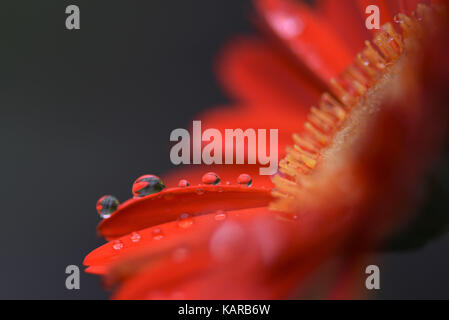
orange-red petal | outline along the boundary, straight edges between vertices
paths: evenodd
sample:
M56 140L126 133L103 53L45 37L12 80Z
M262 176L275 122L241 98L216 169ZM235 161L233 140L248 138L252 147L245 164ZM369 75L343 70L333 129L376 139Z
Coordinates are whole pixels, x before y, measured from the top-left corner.
M212 214L190 217L191 221L190 225L182 225L177 221L173 221L163 224L151 227L138 231L139 237L138 241L133 241L132 234L125 235L98 248L91 252L84 260L84 264L88 266L95 266L108 264L114 261L116 257L138 252L143 249L145 253L154 253L164 247L173 247L181 245L181 242L192 244L194 237L200 237L203 231L212 232L212 228L223 222L235 219L242 220L246 220L259 214L259 211L267 211L263 209L256 208L251 209L228 211L218 210ZM118 241L123 245L119 250L115 249L114 244ZM217 217L217 215L224 215L224 217Z
M343 6L341 0L317 0L317 10L334 28L341 38L351 51L354 56L364 48L364 41L370 39L371 35L364 26L365 24L364 17L355 1L345 1Z
M331 79L339 75L352 61L352 55L350 51L339 36L328 23L308 6L298 1L286 0L257 0L256 5L261 15L270 27L285 43L292 52L319 77L326 83Z
M320 84L307 74L296 60L273 45L259 39L247 37L233 40L224 50L218 61L218 75L225 89L235 98L247 104L253 112L253 116L266 111L279 111L302 112L318 100L321 91Z
M260 188L231 185L204 185L192 186L184 188L174 188L166 189L158 193L141 198L134 198L120 205L117 211L112 214L110 218L103 220L97 227L98 232L107 239L114 239L132 232L137 231L153 226L176 220L184 213L191 214L203 214L212 212L218 210L232 210L267 206L271 199L270 190Z

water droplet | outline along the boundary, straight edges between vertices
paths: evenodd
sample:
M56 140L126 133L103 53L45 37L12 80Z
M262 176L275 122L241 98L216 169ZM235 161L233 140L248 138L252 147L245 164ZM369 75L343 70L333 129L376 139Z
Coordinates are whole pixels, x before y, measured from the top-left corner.
M228 185L231 185L231 183L232 182L228 181L227 180L226 185L230 186Z
M193 220L190 214L186 213L182 214L181 214L178 220L178 226L182 228L188 228L193 224Z
M152 230L153 239L155 240L159 240L163 239L164 236L161 229L159 228Z
M114 240L113 243L113 249L116 250L121 250L124 246L122 241L118 240Z
M227 217L227 215L225 211L220 210L216 212L214 219L217 221L222 221L226 219Z
M135 232L132 233L130 238L132 242L139 242L141 238L141 235L139 233Z
M187 180L183 179L179 181L178 186L178 187L185 188L183 187L188 187L190 186L190 182Z
M210 173L206 173L202 178L202 182L205 184L210 185L216 185L220 183L220 178L217 174L213 172L208 172Z
M199 187L196 191L197 194L200 195L204 195L205 193L204 189L200 188Z
M247 174L242 174L238 177L237 182L238 184L248 186L246 187L250 187L251 186L253 181L251 176Z
M109 195L105 195L98 200L96 206L97 211L101 218L105 219L110 217L112 213L116 211L119 205L119 201L113 196Z
M139 177L134 183L132 189L133 195L136 197L142 197L160 192L161 191L165 188L165 186L160 178L154 175L146 175Z

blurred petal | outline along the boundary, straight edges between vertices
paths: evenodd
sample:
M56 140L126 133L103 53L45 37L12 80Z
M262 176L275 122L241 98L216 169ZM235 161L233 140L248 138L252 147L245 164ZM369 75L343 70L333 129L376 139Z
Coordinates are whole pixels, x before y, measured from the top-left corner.
M341 0L319 0L317 4L317 9L320 13L329 23L339 35L342 40L351 50L352 55L354 56L363 49L364 41L370 39L370 34L366 28L364 27L365 23L364 19L365 15L361 12L355 1L345 1L343 6Z
M320 91L318 84L313 83L313 78L308 76L292 58L283 53L274 46L255 38L248 38L237 39L226 47L219 60L218 69L218 75L224 86L232 95L240 101L246 102L246 106L261 112L285 111L301 113L318 100Z
M286 0L257 0L256 5L261 15L274 32L281 38L292 52L307 66L327 84L330 79L339 75L352 61L352 56L350 51L330 25L308 6L298 1Z

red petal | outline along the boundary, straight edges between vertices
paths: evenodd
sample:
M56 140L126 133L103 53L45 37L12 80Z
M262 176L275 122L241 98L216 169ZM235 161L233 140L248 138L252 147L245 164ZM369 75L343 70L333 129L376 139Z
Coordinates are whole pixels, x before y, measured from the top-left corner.
M150 262L126 280L115 298L120 299L273 299L286 298L297 285L299 280L303 279L316 269L317 265L330 255L341 238L329 242L327 237L314 230L314 225L306 221L304 228L305 237L298 235L298 229L303 223L291 219L286 222L277 220L274 213L261 209L253 211L253 216L247 213L230 219L217 228L204 232L207 228L201 228L200 236L194 229L187 235L188 242L174 243L171 249L192 245L194 239L197 244L181 263L176 263L168 253L157 261ZM127 266L135 264L128 259L120 259L119 264ZM148 247L153 257L156 246ZM293 252L289 249L300 249L298 256ZM307 240L311 234L315 235L312 242ZM306 231L310 226L313 231Z
M352 55L349 50L330 25L315 13L306 5L298 1L284 0L257 0L256 3L261 14L265 19L267 23L281 39L283 39L293 53L326 83L331 79L339 75L352 61Z
M138 231L139 241L133 241L132 234L127 235L113 241L107 243L91 252L85 259L83 264L90 267L86 271L93 273L105 273L110 265L117 261L124 261L132 259L142 256L146 257L144 261L150 260L147 257L163 256L161 260L166 260L166 253L183 246L190 248L201 248L208 245L207 239L216 227L226 222L233 221L247 221L259 216L274 215L263 208L250 209L221 212L214 214L191 217L192 223L187 226L181 226L175 221ZM121 245L120 250L115 249L114 246L118 241Z
M107 266L105 265L100 265L96 266L90 266L84 270L86 271L84 272L97 275L102 275L106 274L107 270Z
M203 214L213 212L217 210L232 210L267 206L271 199L270 190L251 187L220 185L201 185L184 188L176 188L166 189L161 192L146 197L131 199L119 206L118 210L109 218L102 221L97 228L98 232L107 239L112 239L153 226L176 220L184 213L195 214Z
M314 84L313 78L308 76L295 61L275 48L274 46L253 38L242 38L231 43L225 50L219 60L219 77L228 91L237 99L248 103L250 107L259 109L280 111L285 110L301 112L318 101L321 90L318 84Z
M353 1L346 1L344 5L342 5L341 1L331 0L319 0L317 5L320 12L323 16L334 28L334 29L344 41L351 50L354 57L364 48L364 41L371 38L371 35L365 27L364 15L362 15L357 4Z

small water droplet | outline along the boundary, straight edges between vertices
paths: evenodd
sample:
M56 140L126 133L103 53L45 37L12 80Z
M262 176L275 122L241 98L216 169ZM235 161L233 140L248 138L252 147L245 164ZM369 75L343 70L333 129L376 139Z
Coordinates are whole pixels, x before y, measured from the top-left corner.
M132 242L139 242L141 238L141 235L139 233L135 232L132 233L130 238Z
M222 221L226 219L227 217L227 215L225 211L220 210L216 212L214 219L217 221Z
M204 189L200 188L199 187L196 191L197 194L200 195L204 195L205 193Z
M252 185L253 181L251 176L247 174L242 174L238 177L237 182L238 184L248 186L246 187L250 187Z
M192 224L193 226L193 220L190 214L186 213L182 213L184 214L181 214L178 220L178 226L182 228L189 228Z
M228 181L227 180L226 185L231 185L231 183L232 182Z
M96 206L97 211L101 218L105 219L110 217L112 213L116 211L119 205L119 201L113 196L109 195L105 195L98 200Z
M132 190L134 197L142 197L160 192L161 191L165 188L165 186L160 178L154 175L145 175L140 177L135 181L133 185Z
M202 178L202 182L205 184L210 185L215 185L219 184L221 180L219 176L216 173L212 172L208 172L210 173L206 173Z
M159 228L152 230L153 239L155 240L159 240L163 239L164 236L161 229Z
M121 250L124 246L122 241L118 240L114 240L113 243L113 249L116 250Z
M183 179L179 181L178 186L179 187L183 188L188 187L190 186L190 182L187 180Z

